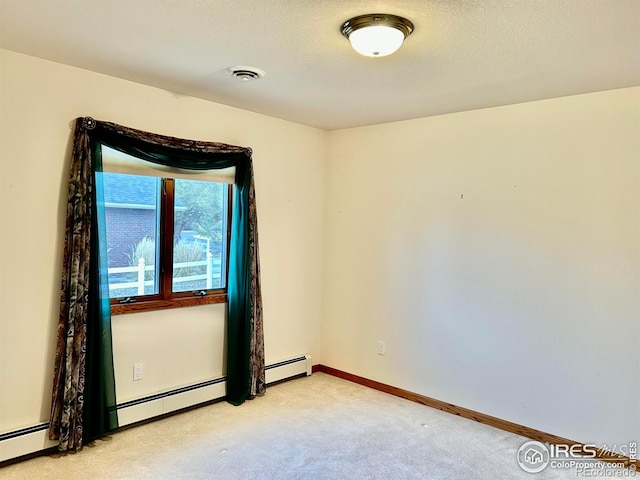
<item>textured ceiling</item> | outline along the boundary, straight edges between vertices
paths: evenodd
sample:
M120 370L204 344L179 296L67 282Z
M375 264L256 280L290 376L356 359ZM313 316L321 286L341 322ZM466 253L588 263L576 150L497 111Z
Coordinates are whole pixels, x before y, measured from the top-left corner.
M0 0L0 48L43 58L201 98L329 130L420 117L582 93L640 85L640 0L397 0L391 1L353 0ZM357 55L338 30L344 20L363 13L390 13L408 17L416 29L397 53L385 58L368 58ZM243 83L230 77L225 69L237 65L255 66L268 72L264 79Z

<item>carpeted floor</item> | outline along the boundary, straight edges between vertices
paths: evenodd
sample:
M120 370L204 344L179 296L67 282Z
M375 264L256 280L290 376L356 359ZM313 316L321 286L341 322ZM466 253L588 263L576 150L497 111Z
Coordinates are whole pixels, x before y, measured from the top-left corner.
M261 479L447 479L549 479L576 478L575 470L548 469L538 474L527 474L516 463L516 451L528 439L320 373L269 387L265 396L237 407L221 402L119 432L78 453L57 457L39 457L0 469L0 479L221 479L226 480Z

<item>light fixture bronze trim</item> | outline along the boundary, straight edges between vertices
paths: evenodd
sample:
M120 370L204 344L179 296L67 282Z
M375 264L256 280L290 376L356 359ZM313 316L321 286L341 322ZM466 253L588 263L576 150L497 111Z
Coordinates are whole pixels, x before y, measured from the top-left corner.
M402 17L390 14L365 14L350 19L344 22L341 27L341 33L348 39L351 33L361 28L375 26L386 26L394 28L402 32L405 39L413 32L414 26L412 22Z

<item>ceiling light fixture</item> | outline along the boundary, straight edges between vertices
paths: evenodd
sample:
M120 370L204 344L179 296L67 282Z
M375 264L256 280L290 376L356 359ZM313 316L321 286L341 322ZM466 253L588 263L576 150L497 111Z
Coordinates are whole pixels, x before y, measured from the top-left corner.
M368 14L352 18L342 23L341 32L350 42L353 48L362 55L373 57L380 57L392 54L399 49L403 42L414 30L414 26L412 22L402 17L388 14Z

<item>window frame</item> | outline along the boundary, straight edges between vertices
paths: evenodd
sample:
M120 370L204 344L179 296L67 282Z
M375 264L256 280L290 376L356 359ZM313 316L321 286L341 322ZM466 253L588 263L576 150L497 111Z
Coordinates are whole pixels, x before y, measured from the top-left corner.
M173 255L175 178L169 177L161 177L160 196L159 228L158 290L158 294L142 295L131 297L110 297L110 309L112 315L117 315L165 309L224 303L228 300L227 292L228 286L229 260L231 239L233 202L235 185L227 182L227 201L225 246L224 247L226 258L224 274L225 278L225 288L179 292L173 292Z

